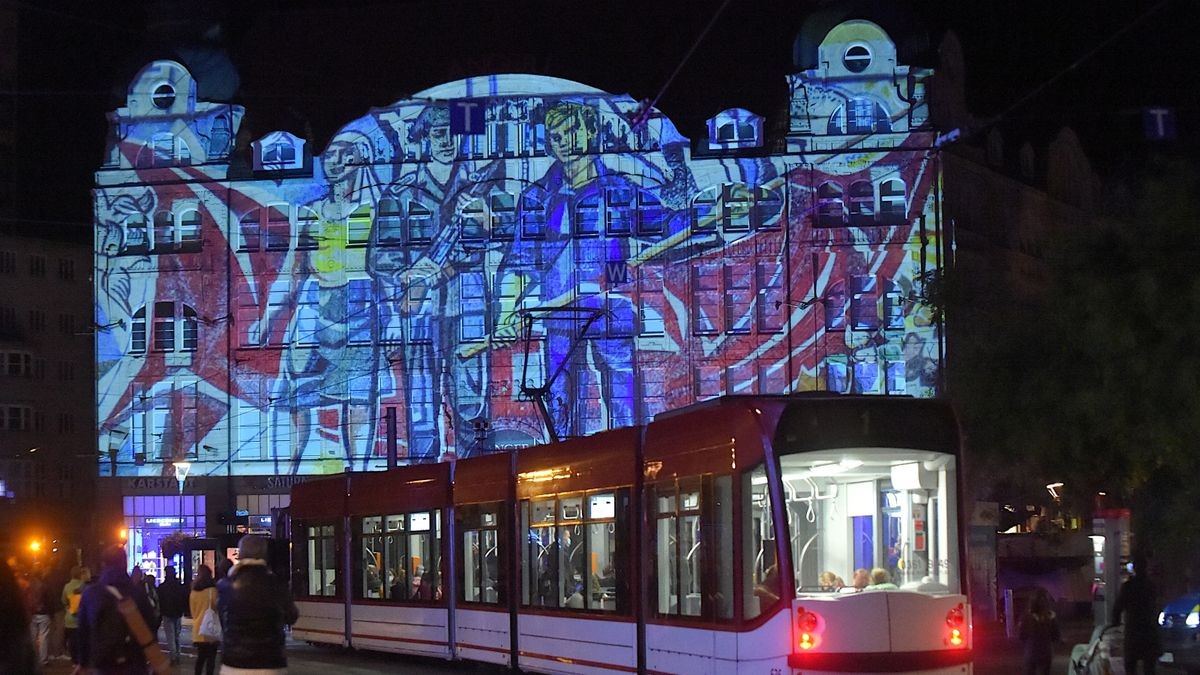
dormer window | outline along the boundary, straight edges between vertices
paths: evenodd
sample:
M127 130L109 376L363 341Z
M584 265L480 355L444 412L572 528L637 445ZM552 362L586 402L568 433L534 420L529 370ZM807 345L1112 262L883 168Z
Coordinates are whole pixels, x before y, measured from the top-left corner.
M277 141L264 149L262 157L264 163L289 163L294 161L295 157L295 148L289 143Z
M743 109L736 108L723 111L708 121L709 140L708 144L710 150L760 147L762 134L762 117Z
M184 140L170 133L159 133L152 136L148 148L140 156L139 166L165 167L191 165L191 151Z
M252 143L254 171L270 170L274 171L303 168L303 149L305 141L287 132L281 131L276 131L268 134Z
M843 63L846 69L852 73L863 73L871 64L872 60L872 56L868 48L863 45L853 45L846 50L843 57Z

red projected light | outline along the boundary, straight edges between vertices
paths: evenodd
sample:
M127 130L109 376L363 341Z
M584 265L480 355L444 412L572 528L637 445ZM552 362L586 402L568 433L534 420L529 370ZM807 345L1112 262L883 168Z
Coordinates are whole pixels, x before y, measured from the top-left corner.
M965 643L965 635L964 631L965 623L965 618L964 605L960 603L946 613L945 623L950 628L946 641L948 645L955 647L962 647Z
M819 633L818 629L822 627L819 615L802 607L798 607L796 613L796 621L795 625L799 636L797 644L798 648L802 651L807 651L816 647L819 640Z

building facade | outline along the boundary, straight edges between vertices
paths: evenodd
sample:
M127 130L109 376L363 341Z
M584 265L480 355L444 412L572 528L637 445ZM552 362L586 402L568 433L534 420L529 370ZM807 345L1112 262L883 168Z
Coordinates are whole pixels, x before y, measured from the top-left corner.
M309 475L385 469L395 463L438 461L643 423L658 413L724 394L829 391L929 397L939 393L945 340L924 293L950 250L939 207L942 167L925 93L932 71L898 63L894 43L877 24L856 20L836 25L818 46L818 67L789 75L790 102L785 138L765 139L763 117L737 108L712 117L707 140L689 141L662 112L582 84L544 76L498 75L448 82L348 122L321 151L282 129L235 148L243 108L197 100L195 80L181 64L152 62L130 84L126 105L109 114L109 149L96 177L95 314L99 472L108 507L129 526L143 555L153 557L158 539L174 530L213 535L232 512L263 523L270 507L286 504L287 486ZM189 462L187 482L176 485L174 464Z

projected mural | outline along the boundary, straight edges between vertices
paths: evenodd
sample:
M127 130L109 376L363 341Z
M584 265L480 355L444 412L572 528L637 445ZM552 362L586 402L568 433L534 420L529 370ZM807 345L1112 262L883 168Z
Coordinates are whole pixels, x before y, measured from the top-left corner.
M937 387L941 340L923 290L939 269L942 244L934 198L940 169L929 148L922 89L927 72L896 66L891 42L873 23L847 22L829 34L827 67L791 76L792 102L786 148L764 149L762 118L739 108L717 114L709 124L709 141L695 149L665 116L630 99L549 77L501 75L452 82L371 112L343 127L317 155L287 132L273 132L253 143L253 161L230 162L242 108L196 101L192 78L181 65L161 60L146 67L131 86L127 105L111 115L112 140L95 189L98 408L102 475L170 475L173 459L193 461L192 475L310 474L385 468L393 446L400 461L435 461L641 423L658 413L722 394L820 390L932 396Z

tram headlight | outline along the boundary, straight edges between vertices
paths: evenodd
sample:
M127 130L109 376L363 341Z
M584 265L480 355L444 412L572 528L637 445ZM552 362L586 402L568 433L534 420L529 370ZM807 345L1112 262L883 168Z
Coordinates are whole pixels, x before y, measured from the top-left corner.
M1200 614L1195 609L1187 615L1185 622L1187 627L1195 627L1200 626Z
M965 623L966 625L964 605L961 603L951 609L946 613L945 621L948 628L948 632L946 640L947 644L953 647L962 647L965 643Z
M823 628L823 622L819 614L801 607L797 607L795 625L798 636L797 647L802 651L807 651L813 649L819 644L820 632Z

